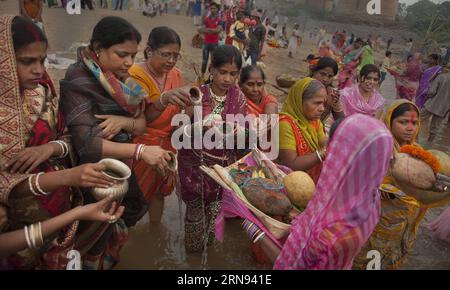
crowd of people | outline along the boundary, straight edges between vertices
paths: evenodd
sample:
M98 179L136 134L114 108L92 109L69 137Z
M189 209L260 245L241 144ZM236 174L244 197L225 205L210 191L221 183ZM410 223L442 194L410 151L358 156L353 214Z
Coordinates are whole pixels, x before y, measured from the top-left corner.
M143 36L128 20L114 16L103 17L94 27L89 45L78 48L76 63L70 66L60 84L60 91L56 92L44 65L49 43L44 32L35 22L28 1L22 1L21 16L0 16L1 50L0 78L4 84L0 89L0 269L64 269L67 265L67 253L71 250L80 251L83 269L111 269L118 263L120 250L127 241L128 231L148 212L152 223L160 223L165 197L177 191L185 204L185 247L188 252L199 252L215 242L215 221L221 209L222 187L200 170L200 166L229 166L248 153L251 148L195 147L176 149L172 138L175 131L181 130L183 139L196 135L196 113L199 109L205 118L202 124L208 128L215 126L210 117L226 120L229 115L253 115L256 120L263 114L279 114L279 155L275 162L292 170L307 172L316 184L316 191L307 208L293 220L290 232L281 250L253 223L244 221L244 230L276 269L366 269L368 250L380 251L382 269L398 269L414 247L417 230L429 208L447 205L450 200L450 192L406 192L398 186L390 172L391 159L405 145L419 146L416 138L431 114L433 133L438 129L438 123L450 112L450 65L444 65L431 54L425 71L419 55L412 56L405 72L397 80L414 72L422 88L388 105L378 89L382 79L382 71L374 62L371 42L356 38L346 46L343 36L335 35L331 55L324 49L310 66L310 73L292 86L279 113L277 98L267 93L265 71L256 64L262 53L267 31L262 24L263 11L231 6L223 12L221 5L211 1L199 31L204 37L202 74L197 85L202 96L200 104L191 99L192 84L186 84L176 65L181 56L181 38L172 28L160 26L148 32L142 63L134 63ZM124 161L132 170L127 194L120 201L111 197L96 201L89 188L109 188L115 181L101 172L107 169L100 161L104 158L112 158ZM297 25L288 49L291 57L300 46L300 32ZM450 244L449 223L441 223L433 229ZM182 113L193 123L180 127L172 125L172 118ZM225 43L219 43L219 33L231 31ZM177 170L169 169L176 157ZM248 136L249 127L238 131ZM319 44L319 52L325 44L323 38ZM254 23L243 20L250 15ZM232 21L223 21L223 17L231 17ZM330 131L324 128L332 121ZM448 208L441 220L450 214ZM195 10L195 1L189 7Z

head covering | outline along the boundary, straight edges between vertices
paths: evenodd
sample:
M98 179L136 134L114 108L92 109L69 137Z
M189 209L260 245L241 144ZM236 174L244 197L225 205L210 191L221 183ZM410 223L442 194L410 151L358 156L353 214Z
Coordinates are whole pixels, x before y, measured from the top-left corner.
M11 28L14 16L8 15L0 16L0 48L0 78L0 165L2 166L16 154L25 148L26 136L27 134L21 124L24 124L24 116L22 108L22 100L20 90ZM25 179L29 175L15 174L12 175L0 169L0 202L7 203L7 196L13 187Z
M384 112L381 120L384 122L388 129L392 131L392 115L396 109L400 106L404 104L409 104L415 107L417 111L418 113L419 111L418 121L419 119L419 124L415 133L412 140L411 144L415 143L419 133L421 124L420 123L420 111L416 105L412 102L405 99L399 99L395 101L384 111ZM400 145L394 136L393 142L394 140L394 149L395 151L399 151L400 147Z
M380 197L377 189L387 170L393 147L392 136L385 126L379 120L360 114L356 114L345 119L338 128L330 144L326 160L313 197L304 212L293 221L290 234L275 264L274 269L350 269L354 259L370 236L379 220L380 212Z
M320 149L319 139L323 133L323 124L320 122L318 130L314 129L310 121L305 118L303 111L303 96L305 91L309 86L314 79L309 77L298 81L291 89L281 111L281 114L290 116L295 122L299 128L309 147L314 151Z

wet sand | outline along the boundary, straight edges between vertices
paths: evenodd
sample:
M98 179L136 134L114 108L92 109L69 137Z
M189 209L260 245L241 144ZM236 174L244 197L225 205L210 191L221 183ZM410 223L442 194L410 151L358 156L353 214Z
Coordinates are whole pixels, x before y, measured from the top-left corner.
M184 250L184 206L173 193L167 199L161 226L150 227L147 216L134 228L130 229L130 239L121 252L121 261L116 269L268 269L268 267L256 265L249 251L250 240L241 228L239 219L227 220L224 244L219 243L208 249L206 263L201 254L186 254ZM114 15L124 17L133 23L142 34L143 40L140 46L142 52L149 33L153 27L165 25L175 29L182 37L182 58L177 65L182 72L186 82L192 82L195 78L191 63L201 64L201 50L192 47L191 42L195 29L191 19L181 15L166 15L162 17L148 18L135 11L113 11L109 9L83 10L81 15L68 16L63 9L45 7L43 18L50 45L49 53L55 53L59 56L75 59L75 43L88 43L94 25L105 15ZM433 220L444 208L429 210L420 228L414 252L410 256L402 268L409 269L450 269L450 246L433 239L424 224ZM278 97L280 103L285 100L286 95L269 84L275 83L275 76L285 73L300 77L306 75L307 65L302 60L315 50L314 41L304 36L302 45L294 59L288 58L286 49L269 49L268 54L264 59L268 82L268 91ZM422 143L426 148L435 148L450 153L450 125L444 124L441 133L433 144ZM17 0L0 1L0 13L18 14ZM388 78L381 88L382 94L391 101L395 98L395 90L392 78ZM52 69L49 71L57 87L59 87L59 81L64 75L65 71ZM382 62L382 53L376 53L377 62ZM143 54L139 53L136 61L143 61Z

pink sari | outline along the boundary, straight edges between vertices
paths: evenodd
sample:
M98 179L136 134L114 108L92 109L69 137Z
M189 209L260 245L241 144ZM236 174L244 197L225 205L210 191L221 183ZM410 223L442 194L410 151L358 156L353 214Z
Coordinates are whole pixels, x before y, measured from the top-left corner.
M338 128L330 144L323 170L317 185L315 193L306 210L295 219L292 223L291 231L275 264L273 269L351 269L355 257L368 239L379 220L380 212L380 198L378 188L388 168L388 164L393 152L393 142L391 134L385 126L376 119L358 114L347 118Z
M416 53L407 65L407 69L405 71L402 75L392 70L388 70L390 74L392 74L396 80L397 96L398 99L406 99L412 102L417 93L419 87L419 83L423 72L422 69L422 56L420 53Z
M342 103L344 108L345 115L348 116L355 114L361 114L368 115L374 117L376 116L377 111L382 110L383 107L386 101L383 97L379 92L375 90L372 96L367 103L363 97L360 92L358 83L353 86L346 88L340 91Z

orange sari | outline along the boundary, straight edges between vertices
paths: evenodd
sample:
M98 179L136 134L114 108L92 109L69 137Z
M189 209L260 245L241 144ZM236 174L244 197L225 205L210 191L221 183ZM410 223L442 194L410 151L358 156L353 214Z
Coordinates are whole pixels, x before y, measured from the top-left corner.
M274 96L267 94L268 95L264 96L259 104L254 103L253 101L248 98L247 97L248 111L249 114L254 114L256 118L257 117L261 114L265 114L265 109L268 104L273 104L278 105L276 98Z
M280 114L279 118L280 122L284 121L289 123L291 125L297 144L297 152L298 156L303 156L308 154L315 153L308 145L302 133L292 118L288 115ZM307 172L317 185L321 172L322 168L322 162L309 170ZM316 131L320 130L320 120L311 122L311 125Z
M180 107L173 105L168 105L159 117L147 125L147 132L140 136L135 137L134 143L149 145L157 145L166 150L176 153L176 149L173 148L171 142L171 136L173 129L171 125L171 121L173 116L181 112ZM171 172L163 176L152 167L148 166L144 161L139 161L134 164L134 169L140 188L143 193L146 200L150 201L155 192L160 192L165 196L169 195L174 190L176 182L175 173ZM129 72L132 77L147 91L149 95L147 100L147 104L156 101L163 92L174 89L183 86L183 80L180 71L175 68L168 73L163 91L162 93L158 87L155 80L146 72L144 68L139 65L134 65Z

